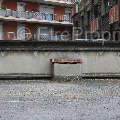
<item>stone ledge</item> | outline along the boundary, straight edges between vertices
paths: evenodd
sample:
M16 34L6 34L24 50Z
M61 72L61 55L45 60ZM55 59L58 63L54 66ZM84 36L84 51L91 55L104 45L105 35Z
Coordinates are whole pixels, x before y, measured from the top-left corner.
M93 51L94 52L102 52L100 51L105 52L120 52L120 47L114 47L116 48L110 47L103 47L105 48L101 47L73 47L75 46L66 48L65 46L55 48L54 46L50 46L46 47L42 46L44 47L37 47L39 48L35 47L28 47L27 46L25 47L26 46L22 47L17 46L19 47L13 47L15 46L11 47L7 46L8 47L0 47L0 51L2 52L3 51L25 51L30 52L34 51L47 52L78 52L82 51L85 52L83 51L89 52Z
M91 78L96 79L106 79L104 78L113 79L120 78L120 73L83 73L85 74L74 76L57 76L49 75L33 74L0 74L0 80L35 80L39 79L37 80L44 79L51 79L55 81L78 81L83 79L81 78L93 79Z
M52 78L52 75L42 74L26 74L22 73L24 74L0 74L0 80L6 79L9 80L14 80L12 79L18 80L20 80L27 79L25 80L29 79L30 80L35 79L46 78L44 79L48 78Z
M96 78L100 79L109 78L120 78L120 73L83 73L82 76L82 78Z
M51 79L54 81L61 82L74 81L78 81L82 80L82 77L80 76L55 76Z
M108 51L106 52L113 51L120 51L120 42L110 41L18 41L14 40L16 41L11 40L7 41L9 40L4 40L0 41L0 51L44 51L42 52L47 51L54 51L52 52L57 51L61 51L66 52L66 51L70 52L74 51L72 52L87 51Z

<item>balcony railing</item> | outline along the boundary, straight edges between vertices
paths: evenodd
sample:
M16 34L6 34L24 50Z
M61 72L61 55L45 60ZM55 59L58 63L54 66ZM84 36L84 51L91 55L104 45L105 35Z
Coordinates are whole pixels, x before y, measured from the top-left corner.
M44 34L40 34L40 35L37 33L34 34L34 36L33 38L31 33L24 33L24 35L20 35L20 33L17 37L15 32L7 32L7 39L10 40L31 40L46 41L52 40L59 41L64 41L71 40L72 39L71 35L58 35Z
M56 15L52 14L49 14L37 12L32 12L24 11L26 12L22 11L15 10L5 9L7 10L3 9L0 9L0 16L9 17L11 16L17 18L18 18L32 19L33 18L39 20L55 21L62 22L71 22L71 21L70 17L66 16L67 15L61 16ZM57 21L56 19L57 17Z
M39 3L46 4L59 5L66 6L67 4L68 7L72 7L73 5L73 1L71 0L33 0L32 1L36 2ZM25 2L26 2L27 1L26 0L23 0L21 1ZM30 1L31 3L31 0L29 0L27 0L29 3Z
M41 40L45 41L54 40L58 41L61 40L59 41L63 40L64 41L71 40L71 36L69 35L70 36L66 35L55 35L57 36L50 35L40 34L39 39L37 40L43 41Z

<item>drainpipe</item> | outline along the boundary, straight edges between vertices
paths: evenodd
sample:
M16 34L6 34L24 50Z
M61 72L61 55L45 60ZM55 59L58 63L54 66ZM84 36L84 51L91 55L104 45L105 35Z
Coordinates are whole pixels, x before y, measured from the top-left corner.
M102 0L98 1L101 2L97 4L99 4L98 8L99 10L98 21L99 27L100 37L102 37L102 30L103 30L102 26L103 28L102 23L102 17L103 17L101 13L102 4Z
M120 1L118 0L119 12L119 22L118 22L120 25Z

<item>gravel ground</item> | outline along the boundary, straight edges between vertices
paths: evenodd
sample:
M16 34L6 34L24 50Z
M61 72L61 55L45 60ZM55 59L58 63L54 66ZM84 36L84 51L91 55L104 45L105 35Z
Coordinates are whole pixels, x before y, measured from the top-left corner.
M2 80L0 83L0 120L120 120L120 82L107 82L100 80L102 81L83 81L75 83L76 82L62 83L53 82L45 81L14 81L10 82L10 81L3 82Z

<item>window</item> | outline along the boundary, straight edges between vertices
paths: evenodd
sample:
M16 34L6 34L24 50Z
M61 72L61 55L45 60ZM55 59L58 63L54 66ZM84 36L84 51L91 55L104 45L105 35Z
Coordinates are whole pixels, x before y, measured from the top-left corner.
M76 13L78 13L78 12L79 7L77 3L76 5Z
M71 11L69 10L65 10L65 21L70 21L71 19Z
M81 16L81 21L82 19L81 24L83 27L84 25L84 16Z
M95 6L94 9L94 17L97 18L99 14L98 6Z
M90 11L88 11L87 14L87 23L89 26L90 20Z
M25 11L25 3L21 2L18 2L17 5L17 10L21 11Z
M37 34L38 38L36 39L40 40L38 39L45 40L51 40L51 39L53 32L53 28L51 27L39 27L38 30Z
M15 32L7 32L8 41L9 40L15 40L16 36L15 38Z
M4 39L3 38L3 25L0 21L0 40Z
M50 6L40 6L41 19L43 20L47 20L51 21L54 20L54 9Z

